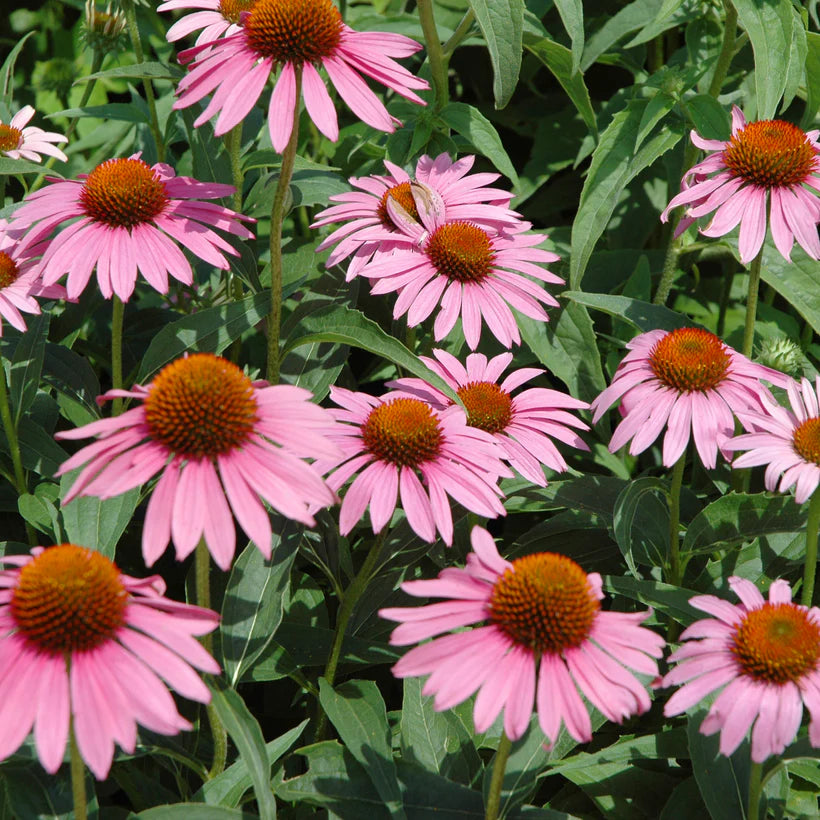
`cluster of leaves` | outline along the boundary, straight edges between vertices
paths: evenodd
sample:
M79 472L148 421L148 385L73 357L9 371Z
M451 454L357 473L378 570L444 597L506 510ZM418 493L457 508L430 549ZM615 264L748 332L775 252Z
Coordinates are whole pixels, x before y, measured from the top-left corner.
M740 102L752 119L779 116L812 128L820 103L820 49L815 2L732 0L732 7L706 0L440 0L434 6L440 38L446 42L470 11L476 23L450 59L450 102L421 109L391 99L389 108L405 125L389 136L347 120L335 145L303 128L284 249L283 380L308 388L321 402L333 383L380 393L385 378L426 372L415 355L433 347L429 331L421 330L413 353L403 345L388 301L368 296L314 252L321 239L308 225L332 194L348 191L347 177L381 172L384 158L408 167L423 153L473 154L507 177L516 196L513 205L549 236L568 286L548 326L519 317L523 339L514 364L544 366L551 384L587 401L601 393L635 332L700 325L739 347L745 289L731 242L689 242L680 257L671 309L650 302L671 234L655 218L679 185L690 128L713 140L728 138L730 103ZM378 608L408 603L397 584L464 560L467 519L460 521L453 550L423 544L400 519L385 544L379 572L356 609L342 655L343 683L332 688L319 678L330 649L339 594L354 576L363 529L339 538L330 512L313 532L280 520L269 563L251 545L226 575L215 577L214 605L223 615L215 652L225 671L213 699L234 746L229 768L207 780L209 729L172 739L143 734L135 755L118 757L108 781L97 785L93 816L159 818L313 817L480 818L501 724L476 736L469 701L445 713L435 713L418 680L394 681L388 667L398 657ZM602 572L615 607L654 606L656 625L696 619L687 599L697 592L719 593L736 573L766 587L773 577L799 578L806 515L791 499L758 492L728 494L729 469L692 470L682 500L685 589L663 583L669 540L668 482L655 451L638 458L609 454L606 421L588 435L591 454L568 454L572 469L540 490L519 479L505 482L507 520L492 525L507 558L542 550L566 553L588 570ZM20 8L8 15L2 37L11 46L0 77L0 119L29 102L58 130L78 118L63 176L86 172L103 160L140 151L149 164L158 156L140 80L153 83L167 163L200 180L231 181L230 157L209 126L193 128L194 112L172 112L174 86L183 73L165 36L169 20L145 5L137 8L147 64L127 51L110 52L94 75L90 51L82 47L80 3L51 0L35 11ZM131 574L144 575L139 549L142 510L137 490L106 502L86 497L61 507L67 484L52 477L68 454L52 437L55 430L100 418L95 399L110 382L110 309L90 287L79 300L32 320L25 335L5 330L0 345L30 490L19 498L9 482L0 484L7 552L25 552L23 522L35 528L42 543L69 541L98 548ZM507 765L502 802L503 816L531 820L576 817L741 817L748 776L748 745L727 760L698 731L702 710L672 725L655 709L626 727L612 727L597 716L595 742L582 751L565 735L548 751L537 723L515 747ZM218 273L200 265L196 288L176 288L166 297L141 288L126 307L125 372L141 384L185 351L236 351L253 376L264 367L265 339L257 329L270 309L265 241L246 246L233 270L246 294L235 302ZM801 339L801 373L815 375L820 309L815 263L798 250L791 265L766 247L757 339ZM47 778L28 744L0 767L1 817L66 817L72 804L66 776ZM771 774L764 789L771 817L816 816L820 768L805 739L796 742ZM242 141L243 211L257 218L264 238L279 165L259 107L244 122ZM391 30L424 41L415 6L406 0L348 3L345 20L357 30ZM42 168L0 158L0 174L7 176L8 216ZM736 10L740 31L725 82L713 89L727 8ZM177 598L185 597L185 568L165 557L157 566ZM339 739L310 743L319 709L325 712ZM87 105L77 108L89 80L97 80ZM463 339L455 335L447 349L463 354Z

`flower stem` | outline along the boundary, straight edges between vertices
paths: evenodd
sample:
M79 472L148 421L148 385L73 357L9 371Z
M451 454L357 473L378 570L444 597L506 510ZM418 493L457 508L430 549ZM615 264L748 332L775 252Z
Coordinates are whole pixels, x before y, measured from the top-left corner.
M682 572L679 547L680 513L680 497L686 458L686 449L680 457L672 469L671 484L669 495L670 533L669 574L668 583L678 586L682 583Z
M485 820L496 820L500 807L501 795L505 771L512 744L506 733L502 732L500 742L494 758L492 775L485 807Z
M8 444L13 466L15 488L19 496L28 493L26 476L22 463L21 454L17 432L17 426L12 415L8 391L6 383L5 371L0 360L0 415ZM25 525L28 543L34 547L37 543L37 538L33 528L29 522L25 520Z
M165 148L159 125L153 89L149 78L143 77L143 85L151 121L150 126L156 145L158 161L164 162ZM133 49L138 65L145 62L144 53L142 48L134 4L133 0L121 0L121 4L125 17Z
M205 708L211 728L213 748L213 762L208 774L208 779L215 777L224 771L227 758L227 733L219 717L216 709L211 701ZM211 605L210 586L210 556L205 540L201 538L195 550L195 588L196 602L198 606L209 609ZM213 636L210 632L201 636L200 641L209 654L213 654Z
M224 140L230 163L232 180L235 189L232 199L232 208L237 212L241 212L243 201L244 176L240 157L243 122L240 122L226 134ZM242 280L228 269L225 273L225 281L226 297L239 302L243 296ZM236 339L230 348L229 358L234 364L238 364L241 347L241 339Z
M763 253L762 248L749 267L749 278L742 352L745 357L750 358L752 353L757 305Z
M417 8L423 33L431 71L435 96L435 111L441 110L449 101L449 90L447 76L447 69L442 46L436 27L433 9L432 0L417 0Z
M279 342L282 306L282 232L284 219L286 215L286 200L294 169L299 133L299 117L301 93L301 67L296 67L295 72L295 109L293 113L293 127L290 138L282 155L280 171L271 211L270 240L271 309L267 323L268 342L267 355L267 381L272 384L278 384L280 372L280 347Z
M818 551L818 531L820 527L820 491L815 491L810 499L806 532L806 543L804 573L801 595L801 603L806 606L811 606L813 597Z
M77 746L72 720L69 727L70 768L74 813L75 820L87 820L87 801L85 783L85 767Z
M723 37L721 46L713 77L707 94L715 98L719 95L728 72L734 54L738 15L731 0L724 0L725 14Z
M442 48L444 60L447 61L458 46L468 35L472 29L475 16L471 7L465 13L451 37L445 43Z
M759 812L759 806L762 789L762 763L758 763L752 762L750 767L749 780L749 792L747 810L746 816L748 820L758 820Z
M332 686L335 680L347 627L355 607L373 576L373 572L385 542L389 529L387 524L375 537L368 553L359 571L343 594L342 602L337 615L334 637L331 649L323 675L324 679ZM316 742L323 739L326 723L326 716L323 712L319 715L315 737Z
M112 378L112 387L116 390L123 390L122 353L122 343L124 312L124 305L117 295L113 295L112 300L111 360ZM118 397L112 401L112 415L117 417L122 411L123 399Z

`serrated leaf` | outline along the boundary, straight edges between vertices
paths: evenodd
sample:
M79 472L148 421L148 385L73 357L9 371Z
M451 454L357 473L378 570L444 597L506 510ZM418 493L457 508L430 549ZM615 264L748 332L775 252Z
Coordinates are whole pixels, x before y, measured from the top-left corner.
M518 82L521 62L523 22L525 4L524 0L468 0L487 44L494 73L493 91L496 109L503 108L510 100Z

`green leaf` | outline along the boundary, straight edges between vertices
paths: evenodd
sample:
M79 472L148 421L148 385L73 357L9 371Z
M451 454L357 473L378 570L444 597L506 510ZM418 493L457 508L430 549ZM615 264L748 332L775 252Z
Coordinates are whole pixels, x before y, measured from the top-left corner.
M88 360L62 345L50 343L46 343L41 380L55 389L57 401L64 416L76 426L81 426L100 417L99 408L95 399L101 392L99 382Z
M606 313L624 320L641 332L645 332L656 329L671 330L682 327L699 327L699 325L682 314L661 306L623 296L575 291L566 291L560 295L577 303Z
M529 35L525 38L526 48L550 70L561 85L578 111L585 124L597 140L598 135L597 122L583 74L575 68L573 60L574 56L567 48L547 38L535 38Z
M581 0L555 0L555 5L571 41L572 48L571 73L574 75L580 71L580 63L584 47L584 19L583 8Z
M665 92L661 91L649 100L640 122L634 150L637 151L658 122L664 118L674 106L676 102L675 98L671 95Z
M591 36L587 40L581 65L582 70L586 71L598 58L620 39L633 32L641 29L651 23L661 9L664 0L634 0L611 17L607 18L603 26Z
M754 54L756 96L757 100L757 120L774 119L780 101L786 93L791 71L791 62L796 60L803 61L806 53L805 32L801 38L795 29L793 19L795 13L789 0L775 0L771 3L758 0L733 0L738 16L739 23L749 36Z
M0 159L0 176L7 176L23 174L39 174L43 173L43 166L36 163L21 159L13 159L3 156ZM55 176L60 176L52 171L48 172Z
M512 810L533 795L538 786L538 776L546 766L551 754L545 747L545 736L536 718L532 718L525 735L513 744L504 772L501 800L501 816L505 816ZM494 761L485 768L482 790L486 801L494 769Z
M813 32L807 32L806 87L807 93L806 106L801 123L803 130L810 128L820 107L820 34Z
M145 62L122 66L119 66L95 73L79 77L75 81L75 85L98 79L159 79L176 81L182 78L185 73L180 67L154 62Z
M701 136L707 139L728 140L731 135L731 120L727 111L715 98L707 94L698 94L686 100L685 105L686 112L691 119L695 129Z
M627 108L616 113L612 121L602 135L593 155L592 162L582 192L579 208L572 227L572 247L570 259L570 287L578 290L588 262L597 241L604 231L626 185L657 159L677 144L683 134L682 123L671 124L651 139L646 140L637 152L633 151L647 104L644 100L629 101Z
M149 121L144 112L136 106L126 103L111 103L104 105L68 109L50 114L47 118L65 117L70 119L91 117L109 120L116 120L137 123L145 123Z
M816 333L820 333L820 290L817 286L818 276L818 263L807 256L801 248L796 246L792 254L793 261L789 262L783 258L773 245L768 242L763 247L763 262L761 273L763 281L774 288L808 323Z
M291 521L282 522L273 536L271 560L267 561L255 545L250 544L233 564L227 585L222 610L221 636L224 674L230 685L234 687L245 673L263 653L282 620L283 602L290 578L290 572L302 535L302 527Z
M487 44L494 73L493 91L496 109L503 108L510 100L517 84L521 65L523 21L525 5L524 0L468 0Z
M664 481L651 477L642 477L630 482L621 493L616 501L613 513L613 530L615 539L632 574L637 578L642 578L636 566L661 566L665 564L669 541L669 514L665 498L667 490ZM665 496L662 502L658 495Z
M9 53L0 69L0 100L6 107L10 107L13 95L14 70L16 61L19 55L29 38L35 34L35 31L30 31L21 37Z
M61 515L67 538L71 542L100 552L113 560L115 555L117 543L131 520L140 498L140 488L135 488L113 498L104 500L91 496L80 496L61 508ZM62 476L60 484L60 496L64 498L80 471L79 469Z
M18 429L18 437L21 453L21 459L24 467L42 476L52 476L63 462L68 458L68 454L56 442L51 434L29 417L22 417Z
M806 524L806 513L791 496L765 493L755 494L732 493L716 500L703 509L690 523L683 542L682 548L685 553L713 552L717 545L728 547L765 535L782 532L791 533L804 529Z
M392 818L406 818L390 741L390 734L384 702L375 683L371 681L351 680L333 689L322 677L319 681L321 705L352 755L365 769L388 810Z
M440 111L440 118L451 128L469 141L477 152L488 158L499 171L510 179L516 188L519 183L517 174L497 131L491 122L473 106L460 102L451 102Z
M243 812L237 809L214 806L207 806L195 803L178 803L170 805L156 806L137 814L129 814L129 820L136 818L140 820L257 820L257 815Z
M220 353L233 341L265 318L270 311L270 293L266 291L255 295L250 295L239 301L203 310L166 325L153 339L142 361L137 381L143 383L165 365L189 351Z
M288 340L281 353L283 359L291 351L303 345L318 342L335 342L366 350L384 358L411 374L423 379L443 392L455 401L459 401L453 390L439 377L431 371L399 341L386 333L374 322L366 318L361 312L342 305L330 305L318 309L302 317L299 326Z
M651 580L640 580L626 576L604 576L604 590L612 594L620 594L654 608L659 612L668 615L683 625L687 625L703 617L703 613L690 606L689 599L699 593L687 589Z
M20 419L31 406L38 391L42 369L51 314L43 313L32 318L16 346L10 369L10 399L13 410L15 423L19 423Z
M276 804L271 786L270 767L267 752L260 726L238 693L225 687L220 681L211 687L212 695L212 703L223 725L233 741L241 757L245 761L252 783L260 817L272 820L276 819Z

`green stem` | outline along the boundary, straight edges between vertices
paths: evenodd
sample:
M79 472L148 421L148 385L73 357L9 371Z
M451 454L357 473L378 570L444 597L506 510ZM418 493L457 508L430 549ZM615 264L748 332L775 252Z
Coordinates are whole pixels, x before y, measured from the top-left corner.
M707 94L715 98L719 95L728 72L734 53L736 42L737 21L738 17L731 0L724 0L725 14L723 37L721 46L713 77Z
M818 551L818 529L820 529L820 491L815 491L811 497L809 505L808 518L806 529L806 543L804 573L803 584L801 594L801 603L806 606L811 606L813 597Z
M232 207L237 212L241 212L243 200L244 175L241 160L241 143L243 123L241 122L226 134L224 140L230 163L232 180L235 189L232 199ZM241 279L228 269L225 273L225 279L226 297L239 301L243 298L243 288ZM241 339L237 338L230 347L229 358L234 364L238 364L241 350Z
M719 305L719 311L716 330L716 335L722 338L725 328L725 320L730 300L731 291L736 271L736 262L732 256L725 262L723 281Z
M437 30L433 10L432 0L417 0L417 11L419 16L431 70L435 97L435 111L441 110L449 101L449 90L447 78L447 70L442 45Z
M122 349L122 344L124 313L124 305L117 295L112 295L112 302L111 360L112 378L112 387L116 390L123 390ZM124 400L120 398L115 398L112 403L112 416L119 415L122 411Z
M759 806L762 789L762 763L758 763L752 762L750 767L749 780L749 791L747 811L747 820L758 820L759 812Z
M72 789L74 813L74 820L87 820L87 801L85 783L85 767L77 746L72 720L69 729L70 763L70 770Z
M506 766L512 744L506 733L502 732L500 742L494 758L492 774L485 809L485 820L496 820L500 808L501 796Z
M475 16L471 7L463 16L452 36L443 44L442 51L444 60L447 61L458 46L469 34L472 29Z
M686 458L686 450L684 450L672 470L669 498L669 507L670 521L669 530L670 540L669 563L669 574L668 583L678 586L682 584L682 575L679 538L680 522L680 497Z
M208 780L224 772L227 758L227 733L212 702L206 706L206 711L211 728L213 747L213 762L208 774ZM205 540L201 538L195 550L195 590L196 602L198 606L209 609L211 605L210 584L210 556ZM207 633L199 639L209 654L213 654L213 633Z
M295 108L293 114L293 127L290 138L282 155L280 171L271 211L270 239L271 309L267 323L268 340L267 351L267 381L272 384L278 383L280 372L280 335L282 304L282 236L283 224L286 213L286 201L294 168L298 142L301 89L301 68L297 67L295 71Z
M749 278L742 352L745 357L750 358L752 353L759 286L761 272L763 248L753 260L749 268Z
M21 454L17 432L17 426L12 414L4 369L0 360L0 415L8 444L13 465L15 489L20 496L28 493L26 475L22 463ZM37 538L33 528L27 520L25 524L28 543L34 547L37 543Z
M150 126L156 145L158 161L164 162L165 148L159 125L153 88L148 78L143 78L143 84L150 115ZM143 49L140 38L135 9L133 0L121 0L121 4L125 17L132 45L137 63L141 64L145 62Z

